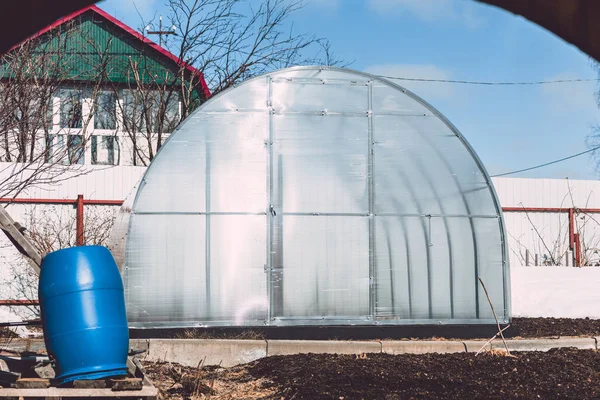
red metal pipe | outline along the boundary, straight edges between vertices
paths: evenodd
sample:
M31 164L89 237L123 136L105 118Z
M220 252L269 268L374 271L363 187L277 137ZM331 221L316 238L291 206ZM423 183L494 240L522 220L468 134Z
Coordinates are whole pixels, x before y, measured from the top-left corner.
M0 203L9 203L32 204L75 204L76 201L71 199L38 199L30 198L32 199L20 198L0 198Z
M568 212L571 210L575 210L579 212L588 213L600 213L600 209L596 208L553 208L531 207L504 207L501 209L505 212L552 212L557 213Z
M46 204L50 205L57 204L69 204L76 205L77 201L76 199L60 199L38 198L0 198L0 203L7 203L30 204ZM98 205L115 206L119 206L123 204L124 200L98 200L84 199L84 205Z
M555 213L570 212L570 210L574 210L578 212L585 213L600 213L600 209L596 208L552 208L530 207L504 207L501 209L505 212L553 212Z
M39 305L39 301L37 300L0 300L0 306L32 306Z
M123 204L125 202L122 200L84 200L84 204L87 205L95 205L114 206L119 206Z
M555 213L568 212L569 208L548 208L528 207L504 207L501 209L505 212L553 212Z
M76 246L83 246L85 242L84 237L84 200L83 195L78 195L77 199L76 208Z

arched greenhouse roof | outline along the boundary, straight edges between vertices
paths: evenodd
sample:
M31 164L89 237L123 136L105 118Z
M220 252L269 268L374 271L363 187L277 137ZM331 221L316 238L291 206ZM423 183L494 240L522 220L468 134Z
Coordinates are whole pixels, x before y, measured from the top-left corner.
M442 115L418 96L391 82L361 72L325 67L294 67L254 78L214 97L190 115L157 154L140 184L131 214L124 270L129 319L133 327L183 326L350 325L448 323L494 323L494 317L478 278L484 281L496 312L503 323L510 319L508 266L501 209L490 179L478 157L458 130Z

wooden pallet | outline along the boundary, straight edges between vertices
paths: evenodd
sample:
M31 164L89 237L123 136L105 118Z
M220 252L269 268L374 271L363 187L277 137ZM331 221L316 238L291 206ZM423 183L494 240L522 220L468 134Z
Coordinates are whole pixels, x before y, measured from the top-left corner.
M145 387L140 390L134 391L114 391L110 389L87 389L65 388L50 387L45 389L19 389L15 388L5 389L0 389L0 398L28 399L37 398L51 399L74 398L111 398L136 399L153 400L157 398L157 389L153 387Z
M0 388L0 398L27 399L95 398L111 398L157 400L158 391L147 377L143 368L137 359L128 358L127 364L130 376L123 379L83 380L73 382L72 387L51 387L51 380L39 378L28 378L18 379L13 388Z

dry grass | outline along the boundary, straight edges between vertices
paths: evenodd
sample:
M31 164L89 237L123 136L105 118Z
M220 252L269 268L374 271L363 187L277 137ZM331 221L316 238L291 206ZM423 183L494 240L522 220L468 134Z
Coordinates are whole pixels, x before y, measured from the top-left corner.
M224 400L235 399L246 399L255 400L268 398L276 393L276 391L270 381L265 379L249 380L246 382L234 382L228 379L223 380L215 380L213 389L215 394L197 398L204 399Z
M491 349L484 352L487 354L491 354L490 355L502 357L516 358L518 357L508 352L504 349Z
M273 395L275 391L271 382L266 379L254 379L244 366L235 367L227 369L219 367L203 367L203 362L200 362L197 368L189 367L168 363L146 363L146 368L148 375L160 392L160 398L180 400L187 399L210 399L214 400L247 399L263 399Z
M266 338L263 332L258 331L249 329L238 332L220 332L218 333L209 331L194 329L187 329L182 332L177 334L175 338L182 339L226 339L249 340L265 340Z

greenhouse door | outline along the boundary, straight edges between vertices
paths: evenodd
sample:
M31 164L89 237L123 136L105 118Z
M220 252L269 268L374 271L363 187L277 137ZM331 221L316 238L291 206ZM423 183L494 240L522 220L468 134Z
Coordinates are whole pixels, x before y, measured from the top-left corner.
M320 319L324 324L353 320L366 322L371 319L372 305L370 244L369 143L369 81L341 80L326 84L320 79L304 79L297 81L283 79L270 81L270 92L273 99L270 120L269 190L270 194L269 236L270 272L268 281L270 304L269 318L271 324L313 324ZM340 97L340 85L348 95ZM283 90L288 96L280 95Z

